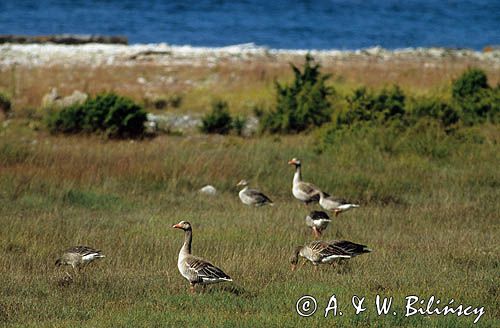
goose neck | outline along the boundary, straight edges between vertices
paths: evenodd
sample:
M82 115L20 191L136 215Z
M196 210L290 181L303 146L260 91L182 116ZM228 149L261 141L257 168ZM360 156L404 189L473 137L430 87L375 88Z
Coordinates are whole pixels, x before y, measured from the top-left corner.
M185 231L184 243L180 251L180 253L184 255L188 255L191 254L192 235L192 230L190 229Z
M297 164L296 169L293 179L293 183L294 185L302 181L301 176L301 167L302 166L298 165Z

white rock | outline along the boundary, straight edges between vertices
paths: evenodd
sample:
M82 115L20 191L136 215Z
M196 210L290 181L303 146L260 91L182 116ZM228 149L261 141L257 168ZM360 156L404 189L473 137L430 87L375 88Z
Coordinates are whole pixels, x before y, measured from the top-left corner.
M207 185L203 187L198 191L201 193L209 195L216 195L217 191L216 188L211 185Z

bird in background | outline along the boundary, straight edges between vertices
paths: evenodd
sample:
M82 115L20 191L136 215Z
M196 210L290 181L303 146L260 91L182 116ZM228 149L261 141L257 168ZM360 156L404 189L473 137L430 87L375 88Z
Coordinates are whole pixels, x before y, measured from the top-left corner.
M272 200L267 196L258 190L254 189L249 189L249 183L243 179L235 186L243 186L243 189L239 193L239 197L243 204L253 206L259 207L265 205L269 205L273 206L274 204Z
M328 226L331 221L332 221L328 215L328 214L323 211L319 211L313 210L315 211L312 211L307 215L305 219L306 225L312 229L313 234L315 238L320 238L322 234L322 233Z
M320 195L320 189L311 183L302 181L301 168L301 162L298 158L294 158L288 161L288 165L295 165L295 172L293 177L292 188L292 193L295 198L301 201L307 205L308 203L319 201Z
M320 196L319 203L322 208L329 211L333 211L337 217L341 213L349 210L355 208L359 208L359 204L354 204L342 198L331 196L321 191L319 193Z

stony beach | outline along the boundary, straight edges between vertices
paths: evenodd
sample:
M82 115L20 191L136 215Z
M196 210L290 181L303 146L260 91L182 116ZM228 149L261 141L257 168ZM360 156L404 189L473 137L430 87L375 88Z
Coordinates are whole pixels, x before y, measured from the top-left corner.
M428 65L441 61L469 61L483 64L487 64L496 69L500 69L500 48L488 48L481 52L468 49L422 48L409 48L392 50L376 47L358 50L289 50L271 49L250 44L245 44L215 48L184 46L175 46L162 43L156 44L121 45L103 44L66 45L54 44L0 44L0 64L3 69L12 65L19 65L31 67L42 66L65 65L104 66L117 65L133 65L139 62L147 62L160 65L190 64L195 65L213 65L224 60L240 61L245 60L288 61L303 57L307 53L311 54L325 65L329 65L336 62L363 61L428 61Z

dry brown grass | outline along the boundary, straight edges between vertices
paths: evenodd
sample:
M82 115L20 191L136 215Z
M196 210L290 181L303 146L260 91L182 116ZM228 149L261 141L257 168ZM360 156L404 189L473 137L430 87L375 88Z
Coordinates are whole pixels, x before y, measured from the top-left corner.
M261 103L271 103L274 98L273 81L278 80L286 80L292 77L287 60L277 61L271 58L256 57L252 59L222 60L215 65L159 65L154 62L138 61L133 65L85 67L81 66L62 65L50 67L4 67L0 72L0 90L4 90L13 95L14 111L18 113L26 113L26 109L40 107L42 97L54 87L58 89L61 95L69 95L76 89L92 94L104 91L112 91L131 97L140 103L146 98L152 99L171 94L183 95L184 100L181 110L191 112L205 112L214 98L227 99L233 112L251 112L253 105ZM491 67L486 63L469 58L417 59L372 59L350 58L350 59L323 60L324 72L334 74L332 82L337 89L346 92L354 87L362 85L375 88L396 84L414 93L446 93L449 87L450 81L459 75L468 67L475 66L483 69L487 72L490 84L494 85L500 81L500 68ZM302 65L302 58L292 59L298 65ZM140 78L144 79L146 83L140 83Z

